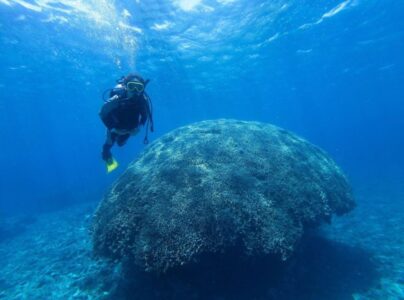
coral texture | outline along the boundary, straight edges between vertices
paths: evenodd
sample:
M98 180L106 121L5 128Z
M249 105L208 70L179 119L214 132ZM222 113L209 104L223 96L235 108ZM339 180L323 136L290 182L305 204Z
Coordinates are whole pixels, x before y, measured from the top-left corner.
M94 216L93 231L93 246L96 254L119 260L125 258L150 271L161 272L190 262L203 253L223 252L234 246L242 246L245 255L270 254L280 255L285 259L293 252L306 227L315 226L331 219L332 214L340 215L349 211L355 206L349 185L343 173L324 151L291 133L278 127L269 124L231 120L214 120L200 122L174 130L155 141L136 159L113 185L99 206Z

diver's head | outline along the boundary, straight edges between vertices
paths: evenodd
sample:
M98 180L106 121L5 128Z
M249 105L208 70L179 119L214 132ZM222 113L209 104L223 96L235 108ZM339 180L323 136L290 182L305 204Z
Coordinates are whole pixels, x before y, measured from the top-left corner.
M128 96L129 97L131 97L135 95L139 95L143 94L145 88L148 81L144 80L140 75L136 74L128 74L124 79L123 84L125 85Z

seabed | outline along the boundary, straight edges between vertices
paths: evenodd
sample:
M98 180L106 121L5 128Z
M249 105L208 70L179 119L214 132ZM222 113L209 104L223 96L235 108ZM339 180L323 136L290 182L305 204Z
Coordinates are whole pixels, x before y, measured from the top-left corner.
M324 225L320 233L329 243L324 244L327 249L315 248L315 253L308 251L302 259L305 263L305 267L299 269L299 274L285 286L285 280L277 286L271 286L271 293L263 293L261 297L254 295L254 299L273 299L270 295L278 295L278 299L293 299L285 295L299 295L299 299L344 299L367 300L381 299L385 300L404 299L404 192L388 195L363 190L356 193L358 206L353 212L346 216L334 219L331 225ZM132 284L123 278L120 265L94 258L91 249L91 236L89 230L96 203L87 203L74 206L64 210L35 216L35 221L16 234L0 241L0 299L140 299L134 295L130 296L117 290L131 290L124 286ZM150 295L149 299L168 299L154 290ZM203 299L196 290L188 299ZM216 295L211 299L222 300L227 299L225 295ZM282 289L296 289L291 293L282 293ZM334 252L329 255L323 255L328 251ZM146 300L144 291L142 300ZM149 286L149 292L154 289Z

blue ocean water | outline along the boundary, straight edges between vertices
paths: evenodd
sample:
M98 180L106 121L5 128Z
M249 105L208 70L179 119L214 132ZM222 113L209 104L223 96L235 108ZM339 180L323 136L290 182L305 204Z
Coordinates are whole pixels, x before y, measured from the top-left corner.
M373 285L366 286L364 296L354 295L354 299L404 299L404 243L401 231L404 217L404 2L391 0L259 1L235 0L144 0L118 1L96 0L79 1L67 0L0 0L0 146L0 219L30 215L22 221L29 230L34 222L37 232L51 225L62 232L70 227L55 216L74 210L73 205L84 204L92 205L100 200L108 187L144 147L142 134L133 138L122 148L114 147L113 151L120 164L119 170L107 175L101 157L101 149L105 136L105 130L98 116L103 91L113 86L119 77L135 70L151 80L147 88L154 105L155 133L150 135L151 141L179 126L206 119L227 118L268 122L292 131L326 150L344 170L351 182L358 202L356 213L330 228L328 233L334 240L353 244L373 252L374 243L382 243L386 250L377 256L396 266L395 270L387 268L378 279L380 291L372 294ZM8 260L3 275L12 270L10 263L23 258L9 257L8 250L11 245L22 253L34 245L33 241L19 240L17 235L0 242ZM5 284L0 276L0 297L22 299L13 283ZM30 296L25 288L27 299L63 298L71 292L60 288L60 295ZM88 216L90 210L84 209L78 216ZM71 275L79 273L72 265ZM27 275L25 282L36 281ZM50 281L39 286L53 286Z

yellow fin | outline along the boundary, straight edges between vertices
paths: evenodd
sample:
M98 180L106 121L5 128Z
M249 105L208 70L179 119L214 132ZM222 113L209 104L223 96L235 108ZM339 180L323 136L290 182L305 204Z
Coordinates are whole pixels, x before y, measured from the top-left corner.
M117 161L113 158L112 158L106 162L107 172L108 173L109 173L115 170L119 165Z

